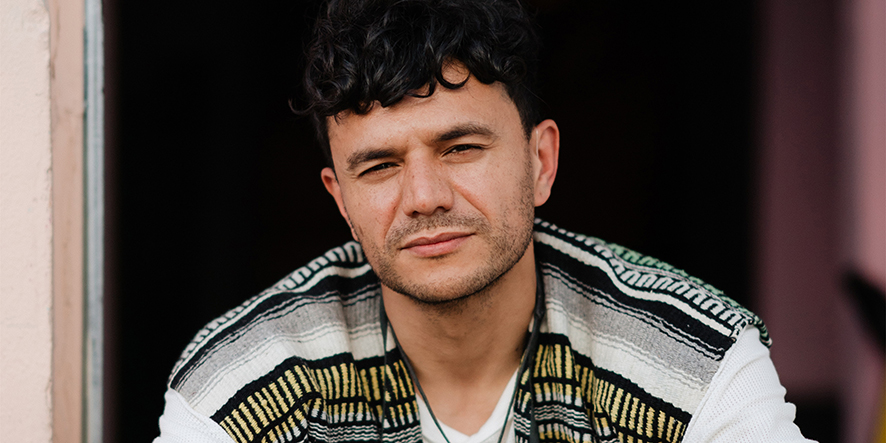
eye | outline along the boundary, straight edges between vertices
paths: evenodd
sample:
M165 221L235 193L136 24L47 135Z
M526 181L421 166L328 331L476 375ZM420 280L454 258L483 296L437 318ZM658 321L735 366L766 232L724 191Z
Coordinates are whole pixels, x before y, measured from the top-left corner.
M474 150L478 150L483 149L478 146L467 144L457 145L450 148L447 152L447 154L451 153L456 154L467 152Z
M359 174L360 177L367 175L379 172L392 167L396 166L396 163L387 162L385 163L381 163L373 166L365 170Z

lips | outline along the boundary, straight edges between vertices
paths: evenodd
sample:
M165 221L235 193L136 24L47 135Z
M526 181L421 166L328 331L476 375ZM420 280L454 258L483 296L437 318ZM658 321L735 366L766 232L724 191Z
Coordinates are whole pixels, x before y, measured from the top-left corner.
M447 232L436 235L418 237L406 243L401 249L406 250L422 257L430 257L444 255L454 251L458 246L469 238L473 234L462 232Z

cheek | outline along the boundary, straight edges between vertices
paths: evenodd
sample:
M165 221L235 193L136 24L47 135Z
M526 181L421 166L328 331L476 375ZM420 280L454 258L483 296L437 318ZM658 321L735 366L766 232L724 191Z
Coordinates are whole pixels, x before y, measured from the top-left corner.
M461 196L473 206L482 212L492 216L491 212L500 212L525 199L526 187L526 164L518 158L504 162L500 161L463 169L458 171L451 176L453 185Z
M360 236L370 235L376 237L378 232L387 230L395 213L397 198L388 186L374 186L366 189L349 188L346 192L343 188L343 198L346 210L352 225Z

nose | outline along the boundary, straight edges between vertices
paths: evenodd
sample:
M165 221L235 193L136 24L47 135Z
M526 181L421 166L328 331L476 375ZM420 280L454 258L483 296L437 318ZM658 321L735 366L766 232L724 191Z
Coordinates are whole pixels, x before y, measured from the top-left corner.
M447 211L452 208L454 197L452 189L443 166L435 163L429 159L416 159L408 164L403 178L402 187L401 207L405 215L412 217L423 215L430 215L439 210Z

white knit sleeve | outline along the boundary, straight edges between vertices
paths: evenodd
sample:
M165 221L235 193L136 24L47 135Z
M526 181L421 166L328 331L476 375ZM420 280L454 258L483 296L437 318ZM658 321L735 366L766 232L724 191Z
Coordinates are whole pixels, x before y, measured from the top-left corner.
M736 342L727 352L709 388L691 419L684 437L684 443L791 442L808 442L794 423L796 407L784 399L785 390L780 383L769 353L769 349L759 341L759 330L749 326L741 333Z
M153 443L229 443L233 441L220 425L208 417L195 411L180 394L172 389L168 389L164 396L165 406L163 413L159 420L160 436L155 439Z

